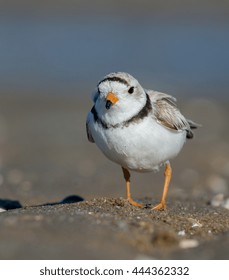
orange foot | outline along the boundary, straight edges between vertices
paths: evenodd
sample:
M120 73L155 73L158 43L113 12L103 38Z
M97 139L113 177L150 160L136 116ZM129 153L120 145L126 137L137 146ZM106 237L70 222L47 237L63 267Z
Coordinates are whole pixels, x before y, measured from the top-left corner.
M165 210L166 208L166 207L164 203L160 203L151 209L156 210Z
M144 207L143 204L138 203L131 198L128 198L128 202L132 205L136 207L143 208Z

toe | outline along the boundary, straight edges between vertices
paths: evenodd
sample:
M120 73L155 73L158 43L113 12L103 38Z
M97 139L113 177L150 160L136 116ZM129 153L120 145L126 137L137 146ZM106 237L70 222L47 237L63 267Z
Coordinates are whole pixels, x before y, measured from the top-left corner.
M129 201L129 203L133 206L140 208L143 208L143 204L141 204L135 201L131 198L127 200Z
M166 209L165 204L161 203L160 203L151 209L156 210L165 210Z

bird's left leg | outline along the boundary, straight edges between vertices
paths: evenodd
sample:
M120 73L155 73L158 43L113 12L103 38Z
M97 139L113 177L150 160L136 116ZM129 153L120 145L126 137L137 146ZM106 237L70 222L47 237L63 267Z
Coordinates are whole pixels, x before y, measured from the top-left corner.
M126 186L127 198L128 202L132 205L140 208L143 208L143 205L139 203L138 203L132 199L130 191L130 174L128 170L123 167L122 168L123 174L126 182Z
M164 173L165 179L163 191L161 202L159 204L152 208L154 210L163 210L167 207L165 206L166 198L168 190L172 175L172 171L169 161L166 165L165 171Z

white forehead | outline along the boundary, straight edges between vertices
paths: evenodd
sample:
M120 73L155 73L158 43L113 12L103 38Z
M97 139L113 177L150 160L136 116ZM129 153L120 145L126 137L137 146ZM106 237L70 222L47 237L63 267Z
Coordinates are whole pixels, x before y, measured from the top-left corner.
M129 74L125 72L115 72L107 75L100 81L98 85L100 92L115 91L125 90L132 86L136 87L137 85L138 87L138 82L134 77Z
M105 81L100 84L99 83L99 88L100 92L108 93L106 92L111 91L112 91L112 92L125 90L129 88L129 86L125 84L121 83L117 81L107 81L109 80Z

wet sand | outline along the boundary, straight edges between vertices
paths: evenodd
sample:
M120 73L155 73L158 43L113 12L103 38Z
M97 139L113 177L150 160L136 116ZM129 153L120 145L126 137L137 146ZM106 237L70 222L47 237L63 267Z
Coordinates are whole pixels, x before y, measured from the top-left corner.
M0 238L0 259L228 259L229 231L229 188L228 184L229 172L229 152L227 123L228 119L228 104L213 100L202 99L178 100L179 106L186 116L204 125L196 132L194 141L188 141L179 156L172 161L173 177L168 196L167 210L160 212L144 209L133 208L124 200L125 188L120 167L107 160L94 145L87 141L85 130L85 120L87 112L92 104L85 91L85 95L77 96L69 94L65 96L34 94L26 95L0 94L0 221L1 225ZM132 173L132 195L138 201L153 205L159 202L162 193L163 177L163 169L158 173L140 174Z

